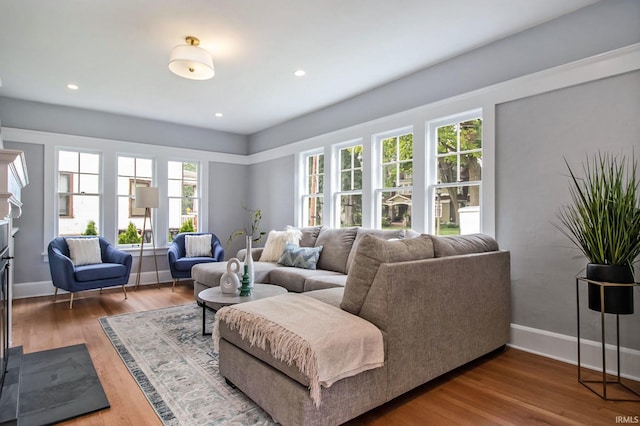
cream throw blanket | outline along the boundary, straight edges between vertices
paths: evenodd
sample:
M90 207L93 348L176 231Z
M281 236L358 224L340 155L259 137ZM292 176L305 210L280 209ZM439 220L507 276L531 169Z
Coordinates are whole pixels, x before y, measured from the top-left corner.
M218 353L220 335L218 322L223 321L233 330L237 329L242 339L266 351L267 344L273 357L290 365L294 364L309 380L311 397L317 408L321 404L320 386L329 387L338 380L355 375L363 371L383 366L384 362L384 351L382 334L378 328L364 319L302 294L290 293L222 308L216 314L213 333L214 349Z

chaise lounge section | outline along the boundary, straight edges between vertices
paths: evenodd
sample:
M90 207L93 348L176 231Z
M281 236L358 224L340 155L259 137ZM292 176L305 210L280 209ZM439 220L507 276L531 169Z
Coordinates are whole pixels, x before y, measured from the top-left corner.
M299 297L310 297L365 320L377 327L382 334L384 361L383 367L370 369L337 381L330 386L321 388L321 403L316 405L309 392L310 381L294 363L290 365L277 357L273 347L278 341L267 341L265 345L251 345L240 333L240 328L219 320L227 315L221 309L215 323L218 340L220 373L283 425L333 425L345 422L445 373L506 345L509 339L510 309L510 253L499 250L496 241L484 235L441 238L425 235L412 239L388 241L364 234L355 249L345 286L306 292ZM326 326L330 321L320 322L314 319L310 327ZM341 327L337 326L330 332L341 333Z

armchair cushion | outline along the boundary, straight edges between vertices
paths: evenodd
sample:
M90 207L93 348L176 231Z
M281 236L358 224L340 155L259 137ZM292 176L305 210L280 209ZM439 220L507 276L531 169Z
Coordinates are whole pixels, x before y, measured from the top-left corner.
M122 264L106 263L100 263L102 264L97 264L78 266L75 269L75 277L77 281L83 282L97 280L102 280L121 277L125 275L126 271L126 267Z
M181 271L190 272L192 267L197 264L202 263L215 262L215 259L211 257L184 257L176 260L174 266L176 270Z
M66 242L69 250L69 256L75 266L78 266L102 263L102 259L100 246L98 238L66 238Z

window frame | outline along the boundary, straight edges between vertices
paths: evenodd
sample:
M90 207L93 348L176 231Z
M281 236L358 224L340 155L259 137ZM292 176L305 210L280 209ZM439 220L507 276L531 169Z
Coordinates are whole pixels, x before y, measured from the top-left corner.
M486 171L485 167L486 153L486 122L485 111L482 107L427 121L427 142L426 165L427 169L426 194L426 202L427 208L425 214L426 232L435 235L438 231L436 221L436 203L430 200L435 200L438 195L438 191L448 188L457 188L477 186L479 191L479 232L487 232L484 219L487 214L485 203ZM480 180L475 180L438 183L438 158L445 156L438 154L438 139L437 130L441 127L457 124L476 119L482 119L481 148L461 151L459 133L456 142L458 148L455 153L457 157L457 168L460 169L460 155L475 152L481 152L483 162ZM457 172L459 178L459 170Z
M374 150L374 161L371 167L374 176L373 195L373 216L374 220L373 224L375 229L382 229L382 197L384 192L392 192L411 191L413 201L413 194L415 183L415 157L416 135L412 125L403 127L377 134L373 136ZM412 134L412 156L411 160L412 166L412 185L389 187L384 187L384 181L383 170L385 165L393 164L397 164L396 184L398 184L400 164L409 162L409 160L400 160L399 149L399 142L401 137L409 134ZM383 162L383 141L390 138L397 138L397 159L393 162ZM413 204L410 209L413 217Z
M127 219L138 219L143 218L143 224L145 219L144 211L141 216L135 207L135 190L139 183L150 187L156 185L157 179L157 158L148 156L128 153L116 153L115 163L116 167L115 172L115 239L112 243L119 248L136 248L140 246L140 243L122 244L118 243L121 226L119 222L120 206L120 200L127 197ZM120 174L120 158L129 158L134 160L134 166L133 175L128 175ZM151 177L145 176L138 176L137 167L137 160L146 160L151 161ZM149 230L153 233L154 238L157 239L157 234L158 226L156 218L157 215L152 212L152 218ZM119 192L119 184L120 178L127 178L128 195L121 195ZM123 229L127 228L128 222ZM147 235L142 235L143 239Z
M76 217L74 213L74 196L96 196L98 199L98 215L97 219L98 227L98 233L101 233L104 225L104 190L103 186L104 178L103 174L104 166L103 152L87 148L59 146L53 150L54 166L54 172L53 187L54 191L53 209L55 216L53 223L52 232L54 236L60 236L60 219L72 219ZM79 175L85 174L97 176L98 182L98 192L94 193L74 192L73 188L75 172ZM60 152L76 153L78 157L77 172L60 171ZM81 171L81 154L98 155L98 173L87 173ZM70 176L69 183L69 187L70 191L66 192L62 195L59 189L60 183L59 178L62 174ZM69 206L70 215L60 215L60 200L61 196L67 197ZM78 180L78 191L80 188L81 181Z
M197 233L202 229L202 218L201 214L202 208L202 194L203 166L201 161L182 159L167 159L166 164L167 176L166 180L167 184L167 200L168 204L166 222L167 222L166 233L171 241L171 229L170 225L171 217L170 208L172 199L178 199L182 200L189 199L196 201L198 208L197 219L194 228ZM180 182L182 182L181 187L184 186L184 164L189 163L196 164L196 190L193 196L188 197L182 196L181 197L169 195L170 181L177 181L177 179L171 178L169 176L169 165L173 162L182 164Z
M331 174L333 183L331 188L338 188L332 192L332 212L332 224L337 228L341 228L342 224L341 219L342 209L341 196L361 195L361 206L362 212L361 225L346 225L349 226L363 226L364 222L364 212L365 208L364 203L365 169L366 160L365 153L365 145L362 139L357 139L333 145L332 147L333 159L332 164L337 166L332 167ZM343 169L341 164L342 160L341 151L345 149L354 148L360 146L362 151L360 160L361 164L359 168L354 166L354 153L351 154L351 168L347 169ZM352 188L354 176L356 170L360 170L362 180L360 189L342 190L342 173L345 171L351 171ZM325 164L325 175L326 173L326 162Z

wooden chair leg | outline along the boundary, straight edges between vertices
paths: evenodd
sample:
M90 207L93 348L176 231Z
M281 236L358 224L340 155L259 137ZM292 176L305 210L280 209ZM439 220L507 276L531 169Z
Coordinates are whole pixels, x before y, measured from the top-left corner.
M122 287L124 294L125 301L127 298L127 294L126 289L124 284Z
M176 284L178 280L179 279L175 278L173 280L172 292L174 292L176 285Z
M54 303L56 301L58 289L59 288L55 287L53 299Z
M102 294L103 293L103 289L101 287L99 290L99 294Z
M70 293L70 302L69 309L71 310L73 306L74 293L72 293L74 292Z

